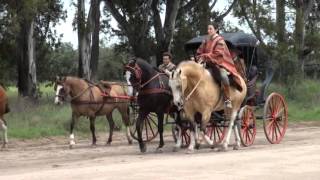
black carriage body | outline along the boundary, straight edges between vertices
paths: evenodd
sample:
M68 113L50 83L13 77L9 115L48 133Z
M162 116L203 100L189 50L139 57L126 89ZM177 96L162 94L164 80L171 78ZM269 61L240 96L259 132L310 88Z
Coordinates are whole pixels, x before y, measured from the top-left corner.
M259 47L259 42L253 35L249 34L240 31L238 32L228 33L224 33L220 34L224 39L230 51L239 51L241 55L240 55L244 60L247 70L246 74L249 75L251 70L254 66L258 68L260 79L262 75L263 81L257 96L255 100L255 105L263 105L266 99L266 92L267 88L270 84L274 73L272 66L271 61L265 53ZM184 47L186 52L190 55L195 56L197 50L206 37L206 35L202 36L199 36L189 40L185 43ZM251 79L248 76L247 79Z

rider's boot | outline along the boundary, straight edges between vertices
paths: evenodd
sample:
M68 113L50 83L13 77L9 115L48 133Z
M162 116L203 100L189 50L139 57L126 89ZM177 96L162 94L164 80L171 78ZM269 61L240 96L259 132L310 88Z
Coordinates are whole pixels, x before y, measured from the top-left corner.
M230 85L226 84L223 84L223 89L224 93L223 91L225 103L225 107L229 109L232 109L232 103L230 97Z

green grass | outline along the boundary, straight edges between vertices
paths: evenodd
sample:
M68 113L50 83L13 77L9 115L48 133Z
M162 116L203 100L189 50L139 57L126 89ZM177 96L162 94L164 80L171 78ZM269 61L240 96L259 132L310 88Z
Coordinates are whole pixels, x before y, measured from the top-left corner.
M284 85L280 85L275 83L271 84L268 92L277 92L282 94L286 99L288 106L289 121L320 121L320 93L319 89L320 85L320 81L312 80L305 80L300 84L295 86L291 86L285 87Z

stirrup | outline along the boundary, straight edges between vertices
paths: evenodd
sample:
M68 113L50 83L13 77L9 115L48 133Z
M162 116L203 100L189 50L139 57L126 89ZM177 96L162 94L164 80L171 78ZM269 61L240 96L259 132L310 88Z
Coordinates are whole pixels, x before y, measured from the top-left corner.
M231 110L232 106L232 103L230 99L226 99L228 100L225 100L224 104L226 108L230 108Z

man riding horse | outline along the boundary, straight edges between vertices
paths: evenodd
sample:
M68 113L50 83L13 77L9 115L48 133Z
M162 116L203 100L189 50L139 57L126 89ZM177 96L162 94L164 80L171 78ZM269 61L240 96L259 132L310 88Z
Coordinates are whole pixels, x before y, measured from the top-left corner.
M212 70L215 66L218 67L221 79L223 91L225 102L226 107L232 109L232 104L230 98L230 82L228 76L230 74L232 75L236 83L239 84L238 73L235 66L228 48L222 36L218 35L217 25L210 24L208 27L208 37L203 42L197 51L197 58L199 63L205 62L208 67Z

